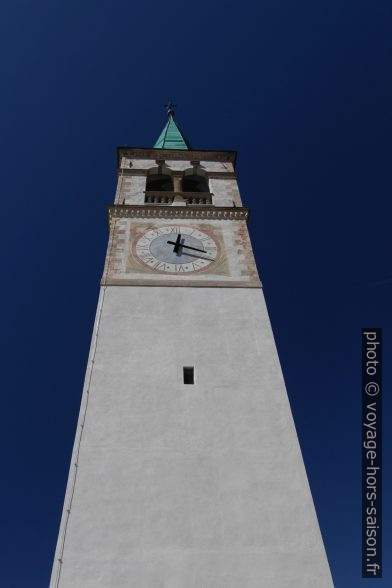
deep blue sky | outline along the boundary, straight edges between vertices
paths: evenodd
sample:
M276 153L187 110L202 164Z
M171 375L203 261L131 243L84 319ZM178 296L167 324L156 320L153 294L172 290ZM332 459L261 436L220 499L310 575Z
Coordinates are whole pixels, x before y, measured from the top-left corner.
M20 0L4 1L0 16L1 110L2 131L0 136L2 209L1 252L2 357L0 583L3 588L41 588L48 584L60 517L107 239L107 205L114 199L117 145L152 146L165 123L164 103L171 97L178 105L177 120L195 148L238 150L238 178L244 203L251 208L250 230L317 512L336 588L356 588L371 580L361 580L361 366L361 326L384 327L384 579L377 584L392 586L390 559L392 474L386 467L391 461L390 409L392 326L392 274L390 248L391 205L392 5L389 1L306 0L159 2Z

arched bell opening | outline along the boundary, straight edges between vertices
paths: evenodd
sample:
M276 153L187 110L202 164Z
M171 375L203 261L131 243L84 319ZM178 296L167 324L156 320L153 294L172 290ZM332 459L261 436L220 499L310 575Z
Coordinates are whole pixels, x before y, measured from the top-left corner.
M154 174L147 176L146 184L146 191L164 192L165 191L173 191L174 187L173 186L173 181L171 175L161 174Z
M200 175L192 174L194 175L184 175L182 182L182 190L185 192L195 192L193 193L202 192L209 192L209 187L206 178Z

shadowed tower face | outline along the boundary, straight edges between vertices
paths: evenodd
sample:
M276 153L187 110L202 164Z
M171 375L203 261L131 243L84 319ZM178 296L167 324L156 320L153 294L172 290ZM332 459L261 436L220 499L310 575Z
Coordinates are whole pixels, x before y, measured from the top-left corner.
M332 582L302 459L269 320L247 230L248 209L242 205L235 174L235 152L193 150L174 121L173 106L168 107L168 121L154 148L118 148L118 184L114 204L109 211L110 235L61 524L51 580L51 588L330 588Z

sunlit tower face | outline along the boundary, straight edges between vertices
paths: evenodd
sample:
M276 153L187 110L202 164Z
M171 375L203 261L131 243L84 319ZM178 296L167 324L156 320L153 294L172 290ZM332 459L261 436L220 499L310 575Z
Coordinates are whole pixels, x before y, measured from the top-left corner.
M153 148L118 148L119 181L114 205L109 208L109 240L79 419L51 582L51 588L130 588L235 588L332 587L332 582L315 513L247 228L248 209L243 207L236 180L234 152L193 150L174 120L174 105L168 104L168 122Z

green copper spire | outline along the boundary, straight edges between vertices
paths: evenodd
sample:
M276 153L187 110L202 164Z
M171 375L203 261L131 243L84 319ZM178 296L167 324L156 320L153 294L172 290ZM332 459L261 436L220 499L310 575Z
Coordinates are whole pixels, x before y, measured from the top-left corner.
M166 106L168 117L168 121L158 139L154 145L154 148L167 149L176 149L187 150L192 148L189 143L185 138L181 131L174 120L174 104L170 101Z

